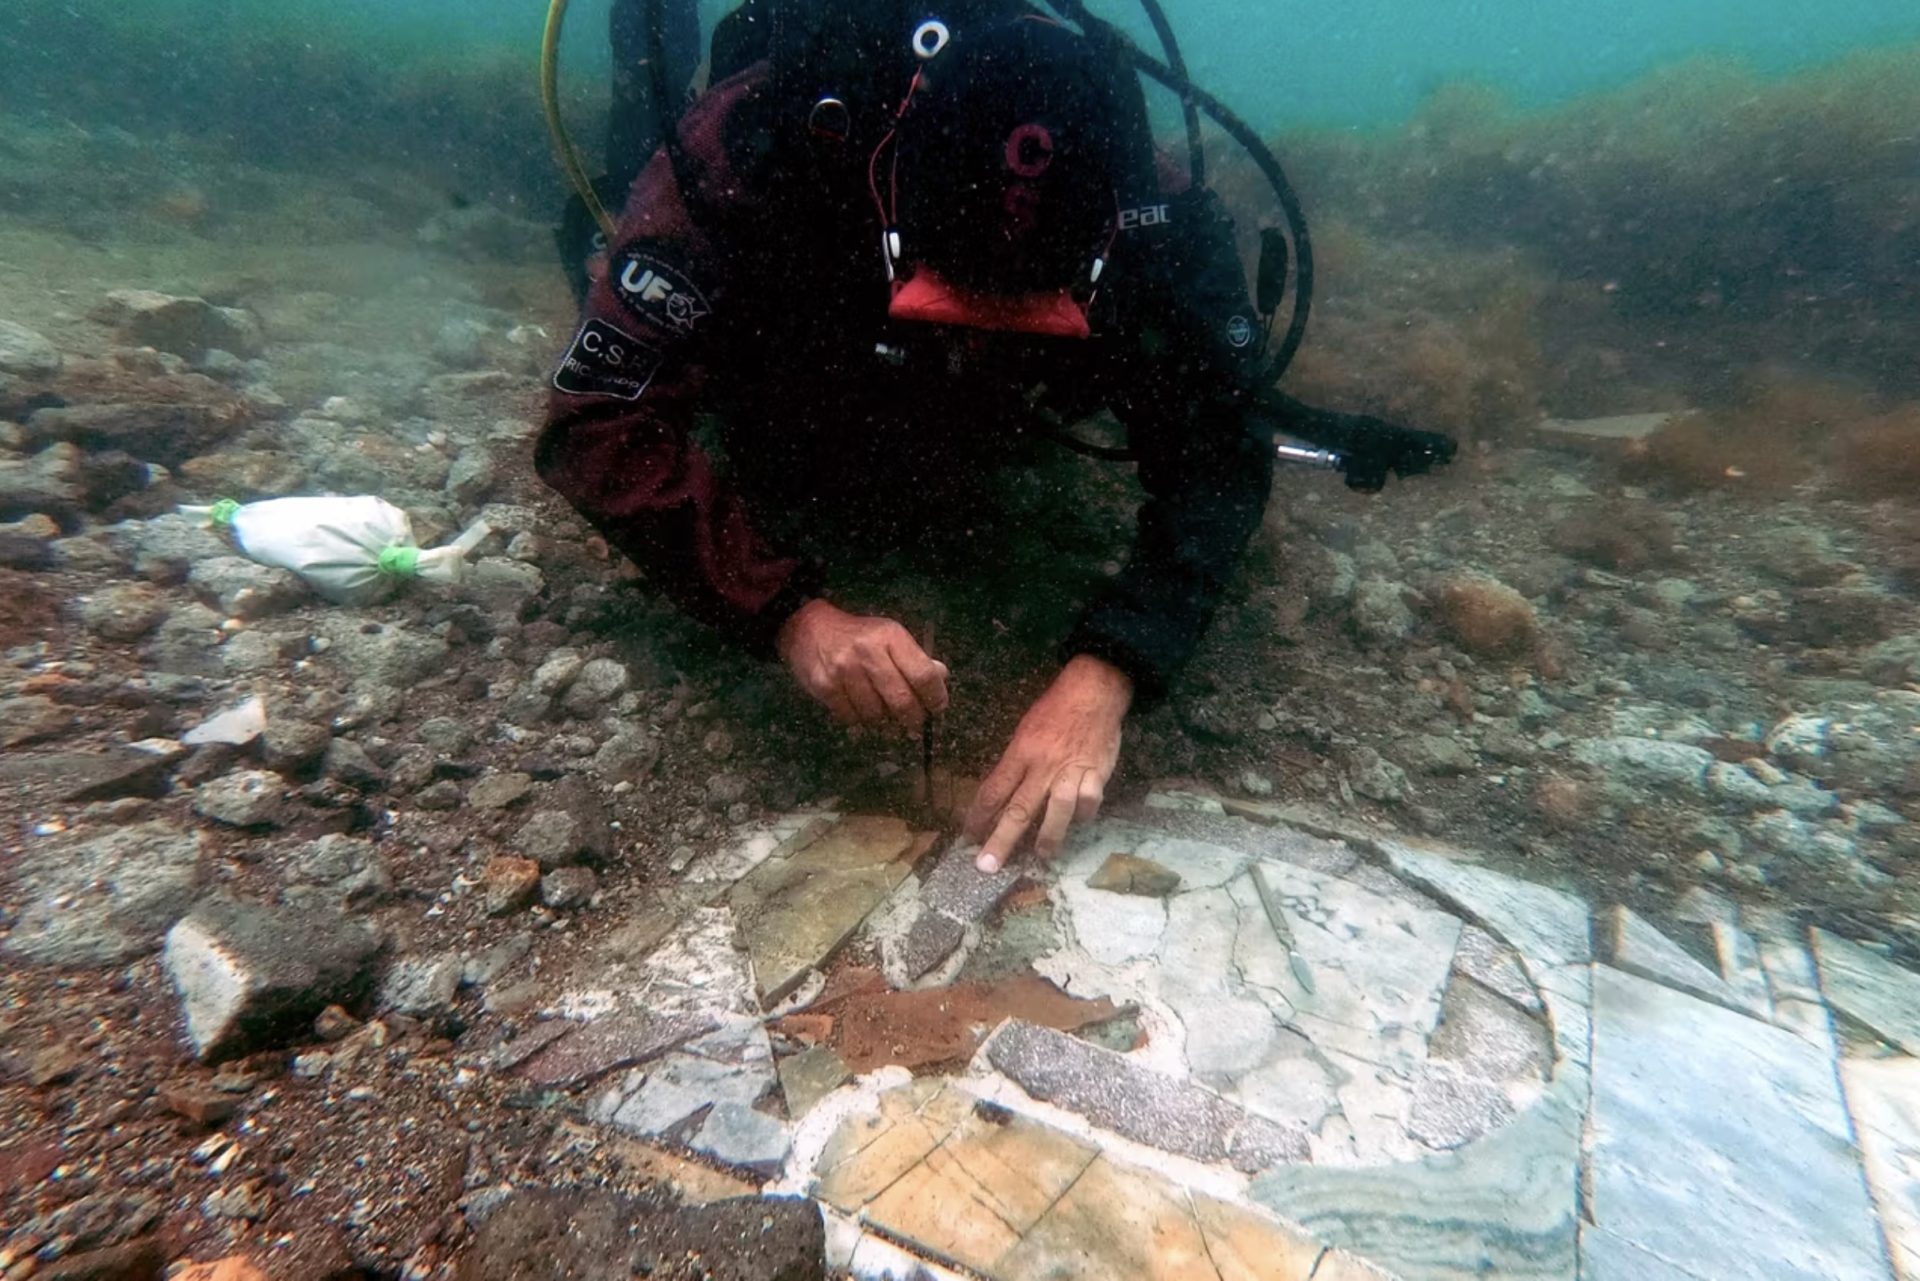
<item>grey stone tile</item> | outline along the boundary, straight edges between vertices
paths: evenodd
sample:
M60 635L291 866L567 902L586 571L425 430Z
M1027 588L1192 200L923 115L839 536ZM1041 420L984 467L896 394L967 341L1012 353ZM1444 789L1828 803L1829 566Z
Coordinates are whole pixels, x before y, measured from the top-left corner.
M996 1033L986 1046L988 1061L1035 1098L1068 1109L1121 1136L1161 1150L1205 1162L1230 1161L1256 1169L1277 1160L1305 1160L1309 1152L1304 1133L1251 1115L1225 1098L1190 1083L1149 1070L1120 1055L1048 1029L1013 1020Z
M1815 929L1812 936L1822 989L1834 1009L1910 1055L1920 1055L1920 977L1875 952L1825 930Z
M1886 1281L1889 1274L1831 1059L1798 1036L1609 967L1596 967L1589 1217L1593 1225L1701 1280Z
M919 980L951 957L965 939L965 926L941 912L923 909L902 937L883 941L882 947L889 973L895 971L908 982Z
M980 922L999 904L1019 881L1022 874L1017 865L989 875L981 873L973 863L978 848L960 842L947 849L922 884L919 898L924 908L941 913L963 924Z
M1074 939L1096 962L1114 967L1155 954L1166 932L1168 907L1164 901L1093 891L1080 879L1063 877L1054 890L1057 899L1068 907Z
M1259 1177L1252 1184L1253 1199L1327 1243L1353 1251L1405 1281L1458 1281L1470 1277L1498 1277L1505 1281L1571 1281L1575 1278L1580 1114L1576 1090L1558 1082L1539 1102L1503 1127L1457 1151L1398 1166L1360 1170L1287 1165Z
M1428 1043L1430 1057L1453 1065L1464 1074L1494 1083L1545 1081L1553 1058L1548 1029L1537 1019L1491 993L1471 979L1456 975L1443 1000L1440 1024Z
M1478 926L1469 924L1463 928L1454 958L1454 968L1525 1010L1539 1012L1543 1007L1540 997L1526 974L1517 953Z
M1588 908L1578 898L1397 840L1381 839L1375 842L1395 872L1461 910L1519 951L1530 968L1542 963L1559 964L1589 961L1592 957Z
M1407 1133L1424 1145L1437 1150L1455 1149L1510 1122L1515 1110L1506 1092L1494 1081L1466 1074L1448 1063L1432 1062L1424 1069L1413 1085Z
M1719 975L1691 955L1638 914L1623 906L1614 906L1601 917L1610 962L1619 969L1742 1012L1752 1012Z
M620 1069L644 1064L689 1039L714 1027L711 1019L692 1014L653 1016L636 1012L610 1014L580 1027L520 1065L517 1074L535 1085L562 1090L584 1085Z

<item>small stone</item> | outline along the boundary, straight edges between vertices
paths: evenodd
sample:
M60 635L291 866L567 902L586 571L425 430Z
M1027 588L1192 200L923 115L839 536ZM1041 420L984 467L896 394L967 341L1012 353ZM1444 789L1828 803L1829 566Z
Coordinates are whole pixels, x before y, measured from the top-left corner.
M288 886L281 897L290 905L358 906L383 900L391 894L395 885L386 859L372 841L330 833L300 846L288 863Z
M445 812L457 809L464 797L458 784L451 779L435 782L421 789L414 797L415 804L422 810L433 812Z
M1406 591L1403 585L1375 577L1363 580L1354 591L1350 612L1350 625L1356 639L1368 648L1383 648L1403 642L1413 632L1415 620L1405 601Z
M1275 793L1275 785L1272 779L1256 770L1249 769L1242 772L1238 777L1237 782L1239 789L1244 795L1260 798L1269 798Z
M208 1216L216 1218L229 1218L257 1221L265 1218L271 1206L271 1194L260 1180L251 1180L244 1183L212 1193L205 1200L202 1207Z
M524 799L532 791L533 781L527 774L516 772L499 772L486 775L472 785L467 791L466 802L469 807L481 810L497 810L504 809Z
M657 740L649 733L641 729L625 728L613 734L593 755L593 769L601 777L614 782L638 782L653 770L660 757L660 748Z
M81 605L82 624L93 634L110 641L131 642L144 638L166 619L170 608L165 599L149 587L137 584L123 584L108 587L83 598Z
M1349 771L1349 776L1354 790L1362 796L1384 803L1392 803L1404 799L1408 788L1408 777L1403 769L1382 757L1374 748L1362 747L1354 752Z
M163 1087L160 1092L161 1101L171 1111L199 1125L213 1126L222 1124L239 1112L243 1098L222 1091L184 1085Z
M712 776L707 780L705 794L707 806L712 809L723 810L734 804L742 802L747 796L748 781L739 774L723 773Z
M461 758L474 747L475 735L466 721L453 717L440 716L429 718L421 722L416 729L416 736L420 742L448 758Z
M1497 580L1483 575L1467 574L1454 577L1440 586L1434 606L1438 620L1462 648L1477 657L1496 659L1517 657L1533 648L1539 629L1532 606L1516 590Z
M306 721L288 718L270 718L261 736L262 761L268 768L284 774L298 774L304 772L321 760L334 740L332 734L325 726Z
M343 738L333 738L325 750L322 765L322 774L326 777L363 791L373 791L385 786L388 776L357 742Z
M505 856L498 856L489 860L482 872L481 881L487 913L492 916L504 916L518 911L531 903L539 889L541 877L539 864L529 859Z
M1087 885L1093 889L1151 898L1165 898L1176 892L1181 883L1180 875L1155 862L1127 853L1114 853L1088 878Z
M557 910L571 910L588 903L598 886L598 876L589 868L575 866L559 868L546 874L541 880L540 891L541 902L547 907Z
M261 770L246 770L212 780L194 789L193 812L220 823L241 828L253 828L277 826L285 822L290 814L282 778L273 772Z
M571 812L544 810L532 815L512 838L511 843L516 850L537 862L544 871L565 867L575 862L586 847L587 839L581 818Z
M462 982L468 985L485 986L496 981L500 975L527 956L532 949L532 936L522 932L468 957L463 965Z
M577 650L563 648L550 653L535 671L530 682L532 688L543 695L559 695L578 677L587 661Z
M603 714L608 706L629 688L630 676L625 666L614 659L601 658L587 661L569 685L561 700L562 707L570 714L583 719L590 719Z
M73 722L72 712L42 695L26 695L13 698L0 699L0 747L9 748L57 736L67 729Z
M331 1043L342 1040L360 1027L361 1023L339 1005L329 1005L316 1016L313 1027L314 1035L322 1041Z
M734 742L730 734L724 729L717 728L708 732L703 739L702 748L706 755L716 760L727 761L734 753Z
M71 1081L77 1076L86 1062L78 1049L61 1043L41 1050L29 1060L25 1074L28 1084L36 1088L42 1088Z
M310 1028L314 1016L329 1003L352 999L364 989L365 967L381 944L378 932L364 920L215 899L204 902L168 932L162 961L182 1003L190 1045L206 1062L267 1045Z
M463 965L457 957L444 955L437 957L400 959L393 964L382 983L378 1001L380 1009L418 1018L436 1018L450 1011L460 980Z
M1412 737L1397 753L1401 761L1408 769L1425 775L1441 777L1455 776L1472 772L1478 766L1474 754L1456 739L1448 735L1423 734Z

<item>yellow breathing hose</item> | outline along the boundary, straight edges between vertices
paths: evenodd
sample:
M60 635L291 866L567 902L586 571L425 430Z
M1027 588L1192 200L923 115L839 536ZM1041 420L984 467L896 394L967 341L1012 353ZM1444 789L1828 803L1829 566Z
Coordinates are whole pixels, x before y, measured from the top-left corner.
M616 238L616 224L594 189L562 120L558 92L558 66L560 41L569 0L550 0L542 45L540 76L540 91L548 128L559 163L568 180L583 201L611 245Z

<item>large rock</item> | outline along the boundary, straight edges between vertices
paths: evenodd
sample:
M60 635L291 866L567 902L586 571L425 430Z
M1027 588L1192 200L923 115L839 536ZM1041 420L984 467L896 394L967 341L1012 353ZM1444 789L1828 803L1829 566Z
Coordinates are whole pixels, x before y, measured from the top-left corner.
M117 964L153 949L166 929L191 907L203 874L202 837L159 821L101 833L74 833L28 848L18 863L18 881L26 903L0 949L34 964L71 966Z
M1453 639L1468 653L1484 659L1514 658L1529 651L1537 640L1538 626L1533 609L1524 596L1506 584L1484 575L1462 574L1439 585L1434 602L1435 616Z
M114 584L80 600L80 613L83 624L90 632L108 641L127 642L140 640L160 625L169 613L168 601L148 587L140 584Z
M218 307L199 297L174 296L147 290L128 289L112 291L93 316L116 329L127 341L194 359L214 348L245 357L259 354L263 342L259 322L249 312L236 308Z
M136 402L74 405L40 409L27 418L26 437L34 447L63 441L90 450L120 450L141 459L173 466L207 450L230 435L237 426L235 413L202 405L165 402Z
M263 565L242 556L224 555L195 562L189 571L188 584L203 601L228 616L250 621L284 611L307 599L310 594L302 580L287 570Z
M27 458L0 458L0 520L12 520L35 514L46 515L66 525L76 520L87 504L82 452L72 444L55 444Z
M274 827L285 821L289 808L284 782L280 775L268 770L244 770L212 780L200 786L194 794L193 808L196 813L220 823L241 828Z
M202 1060L210 1061L274 1044L303 1032L326 1005L350 1003L363 995L369 979L368 964L380 947L380 935L371 923L361 919L218 899L203 903L167 933L163 962L181 1001L189 1044Z
M28 380L45 380L60 372L63 361L59 350L44 336L13 321L0 318L0 375L9 375Z
M287 885L281 897L288 904L308 910L322 905L336 909L385 900L393 891L394 883L386 858L371 841L331 833L302 845L287 863Z
M233 548L204 523L172 512L147 521L125 522L106 531L110 547L130 561L137 576L165 585L178 584L186 580L194 564L203 559L233 555Z

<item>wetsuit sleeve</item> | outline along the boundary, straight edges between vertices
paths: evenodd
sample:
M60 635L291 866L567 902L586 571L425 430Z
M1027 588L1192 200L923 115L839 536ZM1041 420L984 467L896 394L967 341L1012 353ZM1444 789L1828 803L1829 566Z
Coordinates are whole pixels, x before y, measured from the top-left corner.
M689 217L665 152L655 154L633 189L604 278L594 281L580 326L553 376L549 412L534 453L537 472L682 610L760 653L770 652L779 627L818 587L818 573L798 558L782 554L760 534L740 497L691 436L715 354L711 333L728 301L727 245ZM701 165L703 213L711 196L739 190L724 173L718 147ZM681 136L694 142L718 134L710 123L690 118Z
M1089 654L1113 663L1133 677L1137 701L1161 698L1197 647L1252 532L1258 527L1271 489L1273 461L1248 428L1242 392L1259 359L1258 329L1228 218L1212 194L1204 191L1170 201L1164 231L1132 248L1125 261L1127 292L1118 309L1120 360L1111 407L1128 429L1146 498L1139 512L1137 537L1125 568L1088 607L1064 647L1066 655Z

